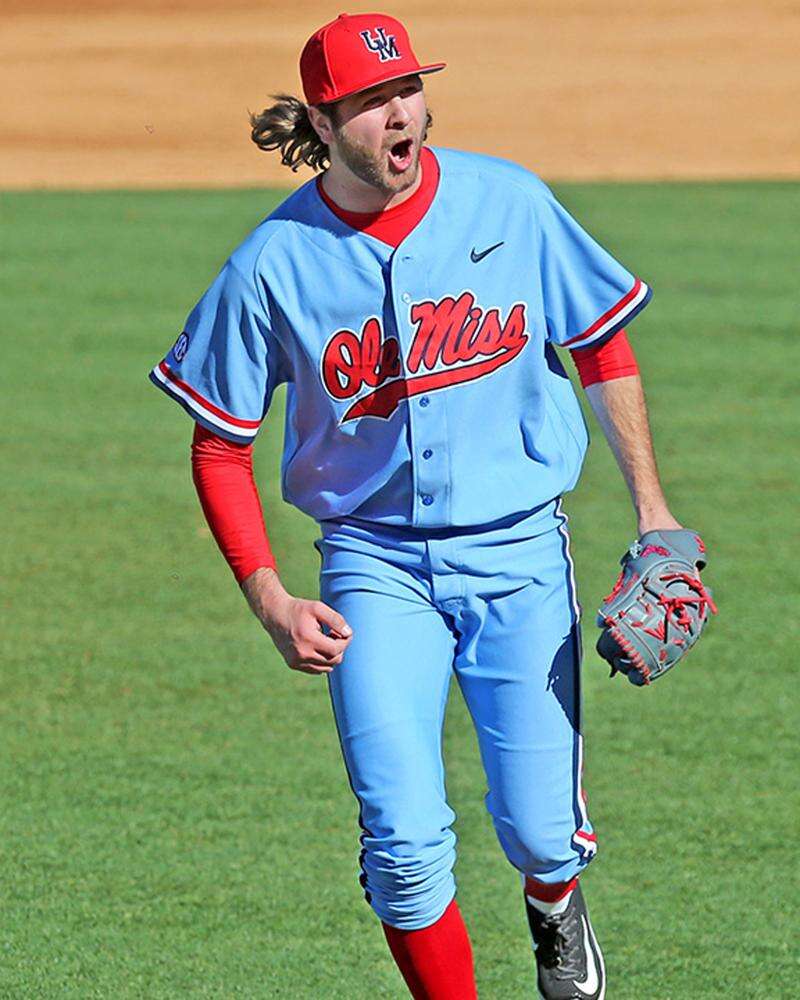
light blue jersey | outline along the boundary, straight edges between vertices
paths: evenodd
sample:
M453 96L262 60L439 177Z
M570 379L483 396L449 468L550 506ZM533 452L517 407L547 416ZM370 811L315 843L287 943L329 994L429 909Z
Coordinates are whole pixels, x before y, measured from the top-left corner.
M427 528L476 526L534 509L575 487L587 445L587 434L579 405L553 345L575 348L598 344L629 323L649 300L650 290L588 236L535 175L512 163L474 154L436 148L440 182L428 213L397 249L349 227L326 207L313 180L298 189L237 248L191 314L176 344L151 374L153 382L183 405L195 420L226 439L245 443L254 440L278 384L288 383L282 478L283 498L319 521L352 517L382 524Z

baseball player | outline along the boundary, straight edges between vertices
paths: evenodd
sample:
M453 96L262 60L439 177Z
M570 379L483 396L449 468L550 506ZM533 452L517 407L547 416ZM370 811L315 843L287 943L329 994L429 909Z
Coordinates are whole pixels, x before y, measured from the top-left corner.
M430 121L422 80L445 64L419 64L402 23L385 14L342 15L313 34L299 59L305 101L285 96L252 120L254 141L294 169L304 163L322 172L295 191L235 249L150 378L194 417L193 476L210 526L253 610L292 669L327 676L346 770L359 807L361 884L412 996L432 1000L465 1000L476 996L471 947L455 898L453 813L446 798L440 738L449 683L454 672L475 726L488 787L486 801L501 847L521 877L541 996L554 1000L604 997L606 972L578 880L597 849L582 787L579 614L562 497L577 482L588 440L581 410L555 348L568 347L632 495L640 533L679 529L659 486L638 370L623 328L647 305L651 290L587 235L536 176L512 162L425 145ZM252 475L251 448L277 385L287 383L282 495L320 525L321 600L297 598L281 587Z

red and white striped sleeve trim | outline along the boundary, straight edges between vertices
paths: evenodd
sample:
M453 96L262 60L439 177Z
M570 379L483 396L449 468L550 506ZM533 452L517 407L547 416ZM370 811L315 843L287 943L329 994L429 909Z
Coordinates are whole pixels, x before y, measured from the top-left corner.
M644 307L648 302L652 294L651 289L637 277L632 289L584 331L566 341L562 346L569 348L582 348L606 338L631 321Z
M228 413L208 400L176 375L163 360L151 370L150 376L152 381L183 405L191 414L212 428L221 430L225 436L233 437L240 441L248 442L255 438L261 423L261 420L243 420Z

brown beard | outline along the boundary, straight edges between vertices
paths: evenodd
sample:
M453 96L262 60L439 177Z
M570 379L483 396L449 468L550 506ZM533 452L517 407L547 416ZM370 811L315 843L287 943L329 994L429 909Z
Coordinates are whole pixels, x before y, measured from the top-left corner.
M384 168L385 156L390 146L402 140L395 138L392 143L382 148L378 159L368 150L360 144L349 139L344 133L344 129L340 127L335 130L339 155L347 167L361 180L387 195L395 194L408 188L416 181L422 147L427 139L428 129L432 121L429 113L420 140L414 144L415 151L412 170L406 171L406 176L394 178L395 184L386 179L391 177Z

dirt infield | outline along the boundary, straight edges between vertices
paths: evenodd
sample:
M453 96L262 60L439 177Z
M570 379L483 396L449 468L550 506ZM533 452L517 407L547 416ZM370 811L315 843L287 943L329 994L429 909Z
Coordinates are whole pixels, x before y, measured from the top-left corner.
M788 0L543 0L535 5L513 0L487 4L472 0L438 5L412 0L402 7L420 59L446 59L449 69L426 83L435 118L432 141L512 157L550 178L686 178L791 177L800 174L800 77L795 60L800 47L800 7ZM304 38L341 9L306 0L285 5L217 0L40 0L35 3L6 0L0 20L0 84L4 96L0 118L0 188L246 186L297 181L273 156L261 153L249 141L246 110L263 108L271 92L300 92L295 60Z

